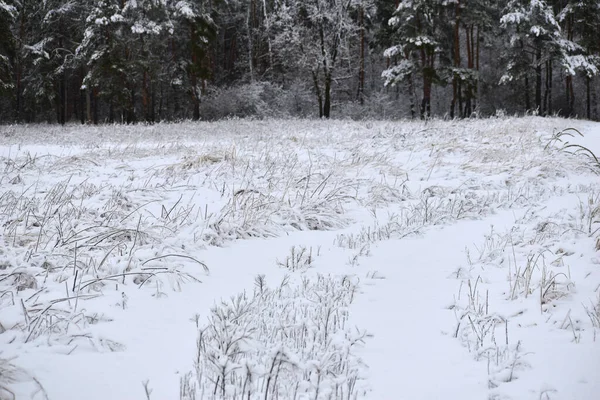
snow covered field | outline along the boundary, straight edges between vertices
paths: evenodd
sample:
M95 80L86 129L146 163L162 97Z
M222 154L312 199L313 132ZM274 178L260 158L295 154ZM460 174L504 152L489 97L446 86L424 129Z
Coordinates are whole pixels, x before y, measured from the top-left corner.
M600 124L543 118L505 119L453 122L234 121L145 126L60 127L56 126L0 127L0 399L102 400L111 399L565 399L590 400L600 399L600 164L588 151L600 154Z

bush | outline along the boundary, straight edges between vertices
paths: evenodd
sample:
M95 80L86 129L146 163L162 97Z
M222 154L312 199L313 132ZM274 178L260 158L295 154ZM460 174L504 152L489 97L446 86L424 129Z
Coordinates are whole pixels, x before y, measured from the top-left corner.
M306 117L315 112L316 108L315 102L310 100L310 93L299 83L294 82L287 90L277 85L266 82L258 82L217 90L208 96L201 105L200 110L201 118L210 121L233 117L244 118L254 118L258 119L269 118Z

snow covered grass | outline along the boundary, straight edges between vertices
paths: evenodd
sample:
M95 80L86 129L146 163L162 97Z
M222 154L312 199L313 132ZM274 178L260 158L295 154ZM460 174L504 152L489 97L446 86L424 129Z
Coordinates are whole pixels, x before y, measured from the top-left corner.
M275 289L268 289L263 275L256 278L254 295L239 294L227 302L220 303L211 310L208 325L200 330L195 368L195 382L189 374L181 387L198 394L201 399L224 398L337 398L341 399L362 397L366 394L360 388L362 364L360 360L354 353L354 347L363 343L367 333L347 325L349 309L358 288L351 277L334 277L319 275L313 279L305 277L298 284L292 284L287 276Z
M380 343L391 351L402 350L408 330L447 331L476 359L459 365L468 372L483 368L487 376L476 383L492 398L525 398L523 394L586 398L583 391L552 375L534 375L558 347L568 353L576 344L597 355L600 330L600 191L598 182L600 141L585 141L599 126L556 119L504 119L468 121L386 122L310 121L231 121L140 126L0 126L0 369L29 373L0 375L0 389L9 394L37 391L36 396L65 399L78 398L66 389L81 384L81 372L58 376L45 368L63 357L87 361L99 353L107 360L120 360L119 375L112 376L113 388L95 391L92 398L176 398L188 399L283 398L313 399L390 398L392 389L372 375L381 363L393 369L415 359L390 359L374 351ZM397 341L387 341L377 327L377 313L360 317L370 295L381 310L409 304L425 316L444 310L449 320L414 321L398 330ZM405 267L407 259L384 244L417 241L436 254L461 253L462 261L441 267L428 264ZM461 229L459 247L431 239L448 227L489 220L487 234ZM418 297L449 293L434 306L401 292L397 278L421 287ZM162 354L156 364L143 349L149 347ZM395 330L393 310L385 319ZM369 295L369 287L381 287L382 292ZM581 366L581 374L600 365ZM411 393L410 398L425 398L424 393ZM420 276L424 267L431 271L429 277ZM545 382L564 382L549 389ZM444 344L442 334L432 340ZM539 344L548 337L548 348ZM474 395L464 388L463 397Z

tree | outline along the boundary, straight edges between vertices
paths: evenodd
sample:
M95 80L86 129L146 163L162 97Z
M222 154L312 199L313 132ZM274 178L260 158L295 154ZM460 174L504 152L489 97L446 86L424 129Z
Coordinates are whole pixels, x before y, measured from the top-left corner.
M15 20L16 19L17 11L16 7L4 0L0 0L0 94L4 93L8 93L15 87L12 80L13 70L13 61L16 55L16 41L12 34L11 27Z
M385 70L382 75L385 81L385 85L393 85L407 80L412 81L414 75L420 76L422 80L422 98L420 111L421 119L431 116L431 92L433 83L440 83L444 81L439 72L443 69L436 64L436 60L442 52L440 37L445 37L439 33L447 29L447 24L443 16L442 3L437 0L405 0L400 2L393 16L389 21L389 25L394 28L395 45L388 48L383 55L389 58L398 58L397 64ZM450 49L446 48L446 52Z
M82 122L124 122L196 119L224 114L304 114L314 101L319 117L328 118L338 109L344 116L386 115L405 92L411 115L427 118L435 111L459 118L495 112L496 108L523 109L546 115L557 111L569 115L596 116L600 61L600 0L118 0L0 0L0 121L57 121L62 124L78 117ZM445 103L444 109L432 110L432 93L439 97L435 104ZM211 107L222 102L228 107Z
M492 36L496 26L496 4L482 1L462 0L457 0L453 3L449 3L450 9L454 16L452 51L452 66L449 74L452 78L452 86L453 90L450 114L452 119L456 114L463 118L469 116L476 111L476 102L480 78L480 53L481 43L484 39L483 32L487 32L488 36ZM466 56L466 60L462 57Z
M156 100L155 89L158 85L159 76L162 71L163 58L161 55L167 53L168 40L174 34L175 28L167 5L166 0L137 0L129 2L124 11L124 16L130 25L131 36L128 47L131 63L131 69L136 79L131 85L132 108L136 108L134 100L138 90L141 96L141 108L143 120L147 122L154 122ZM184 5L179 5L180 10L186 9Z
M360 104L364 104L365 85L366 65L366 53L368 50L369 32L374 28L373 19L376 17L377 9L374 1L368 0L353 0L353 6L356 15L355 19L359 34L358 41L359 66L358 71L358 79L357 98Z
M281 20L287 20L294 23L287 26L280 25L281 29L278 33L279 38L274 41L278 45L294 47L298 66L303 69L309 71L310 77L317 100L320 119L331 117L332 95L332 86L334 82L334 74L340 60L345 56L349 56L348 42L357 32L356 26L350 15L350 11L353 4L351 0L308 0L304 1L296 0L288 5L282 4L279 10Z
M578 74L584 77L586 84L586 117L591 120L591 80L599 74L600 66L600 1L571 1L562 9L558 16L563 25L567 40L577 42L579 46L574 48L569 57L569 63L570 69L567 74L565 81L566 96L568 104L568 115L573 115L575 97L572 78Z
M180 60L176 79L178 83L187 82L187 91L192 99L193 109L193 119L197 121L200 117L200 103L205 87L205 80L211 76L211 68L208 58L211 43L215 40L217 27L210 14L210 10L202 1L198 6L184 1L178 1L173 8L173 16L180 29L179 36L185 44L182 49L185 54L179 54L174 57Z
M39 101L53 105L56 113L56 120L61 124L65 124L70 115L68 96L69 92L69 84L72 72L75 68L74 55L78 39L78 18L81 13L80 9L80 3L73 0L48 0L41 3L38 12L40 27L35 36L32 44L25 46L26 51L31 63L30 73L25 77L27 84L27 91Z
M501 26L509 32L509 44L506 70L501 79L500 83L508 83L518 79L525 79L526 101L526 110L531 111L529 103L529 79L532 74L535 80L535 111L543 115L552 113L552 94L553 68L558 64L566 74L572 75L578 67L573 63L578 59L571 56L574 52L580 51L581 47L563 36L562 31L552 8L542 0L511 0L508 4L505 12L501 19ZM546 94L542 102L542 86L544 69L546 74Z
M131 39L131 22L127 20L124 14L126 4L121 0L99 0L90 11L85 21L85 31L81 43L76 50L77 57L85 65L87 72L83 81L82 89L86 91L88 119L98 123L98 101L102 99L109 104L109 122L114 121L114 109L117 104L121 107L122 119L129 123L135 121L135 113L132 96L133 74L130 75L132 58L129 43Z

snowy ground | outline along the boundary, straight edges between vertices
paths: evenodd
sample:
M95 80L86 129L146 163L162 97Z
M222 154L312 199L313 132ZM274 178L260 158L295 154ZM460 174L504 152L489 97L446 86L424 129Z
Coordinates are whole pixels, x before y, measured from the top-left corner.
M540 118L506 119L454 122L234 121L178 125L81 127L0 127L0 399L104 400L109 399L455 399L599 399L600 386L600 164L589 152L600 154L600 124Z

